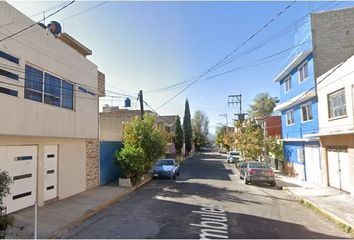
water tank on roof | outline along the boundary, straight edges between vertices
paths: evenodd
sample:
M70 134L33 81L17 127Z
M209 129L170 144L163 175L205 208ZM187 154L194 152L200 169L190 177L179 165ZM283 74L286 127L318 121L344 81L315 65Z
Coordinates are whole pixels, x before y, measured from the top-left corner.
M53 34L57 36L62 32L62 29L60 23L59 23L55 21L51 21L47 26L47 30L49 31Z
M125 107L131 107L131 100L128 98L126 98L125 101Z

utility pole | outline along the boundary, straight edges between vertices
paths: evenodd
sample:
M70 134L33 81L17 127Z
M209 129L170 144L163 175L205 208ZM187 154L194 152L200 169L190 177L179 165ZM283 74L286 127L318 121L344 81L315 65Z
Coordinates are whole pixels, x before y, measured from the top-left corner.
M266 132L267 124L265 120L263 123L264 139L264 158L265 162L268 162L268 155L267 144L266 139L267 141L267 130Z
M144 118L144 112L143 97L143 92L141 89L139 92L138 98L140 102L141 119L142 121Z
M240 94L238 95L229 95L228 98L228 106L236 106L236 108L239 108L238 113L235 113L235 114L238 118L237 120L243 121L245 118L246 113L242 113L242 95Z

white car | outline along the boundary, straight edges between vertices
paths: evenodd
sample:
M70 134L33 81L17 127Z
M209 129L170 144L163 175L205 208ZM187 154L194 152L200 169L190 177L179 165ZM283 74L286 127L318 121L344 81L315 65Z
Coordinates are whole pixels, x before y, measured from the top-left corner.
M241 155L239 151L230 151L227 156L227 161L230 163L235 163L241 161Z

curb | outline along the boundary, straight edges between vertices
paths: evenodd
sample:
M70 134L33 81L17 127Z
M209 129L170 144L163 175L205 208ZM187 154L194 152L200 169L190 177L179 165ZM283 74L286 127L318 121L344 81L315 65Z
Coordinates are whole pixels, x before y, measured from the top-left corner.
M144 180L142 182L135 186L127 189L126 191L122 192L108 200L85 212L79 217L70 223L61 228L48 236L47 235L47 239L53 239L58 238L64 234L71 228L75 227L99 212L109 206L119 201L126 196L140 188L151 181L152 179L151 175L146 175Z
M287 187L281 187L283 191L285 191L292 196L301 203L301 204L317 213L323 216L330 221L336 224L343 232L348 233L352 236L354 237L354 226L353 226L345 221L339 217L322 208L317 204L307 199L296 195Z

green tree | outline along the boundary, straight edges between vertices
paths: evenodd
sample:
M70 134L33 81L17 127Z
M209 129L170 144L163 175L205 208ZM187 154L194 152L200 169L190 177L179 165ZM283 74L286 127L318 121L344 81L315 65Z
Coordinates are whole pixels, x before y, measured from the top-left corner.
M262 129L255 121L251 120L248 120L244 121L238 121L236 124L237 131L235 137L236 137L236 141L237 149L242 152L243 157L247 160L255 160L262 154L263 146L263 131Z
M192 132L191 117L189 105L188 99L186 99L185 104L185 109L183 122L183 126L184 138L186 154L188 155L192 148L192 142L193 134Z
M284 158L283 146L281 141L280 140L280 136L270 136L268 137L267 137L266 141L268 152L274 155L276 169L278 169L278 164L279 159L281 162Z
M209 124L209 120L205 113L201 111L196 111L194 114L192 121L193 137L193 141L195 145L196 150L200 150L201 147L205 146L208 142Z
M143 149L144 154L145 158L145 172L149 171L154 164L156 160L164 154L167 143L163 133L157 129L155 122L156 122L156 116L149 114L145 114L143 121L136 117L129 123L124 126L123 141L125 145L129 145L134 147Z
M182 126L181 125L180 117L178 115L175 123L176 127L175 132L175 146L177 154L181 154L183 146L184 139Z
M145 156L144 152L142 148L133 146L128 144L126 144L122 150L118 152L116 152L116 164L121 168L123 172L123 176L126 178L130 178L132 182L133 186L134 185L140 181L145 171L144 164Z
M279 101L280 100L276 97L272 97L267 93L259 93L254 99L248 111L250 118L254 118L267 116L271 114L272 113L274 108Z
M7 171L1 171L0 169L0 211L4 208L3 203L3 198L7 196L10 192L10 186L13 182L12 178L9 175ZM14 218L13 216L5 215L0 214L0 238L5 238L5 233L8 226L13 226Z
M216 143L220 148L224 148L228 151L230 151L232 147L236 147L235 144L235 134L234 132L229 130L226 126L221 126L223 127L218 127L216 130Z

